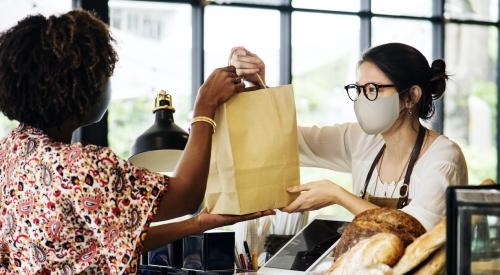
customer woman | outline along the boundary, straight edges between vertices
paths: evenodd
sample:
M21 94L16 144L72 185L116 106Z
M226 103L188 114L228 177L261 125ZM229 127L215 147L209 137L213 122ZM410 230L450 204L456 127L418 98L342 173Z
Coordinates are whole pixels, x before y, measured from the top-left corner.
M0 141L0 237L1 262L0 273L17 274L120 274L135 273L137 269L137 258L140 252L162 245L188 234L273 213L266 211L239 217L203 214L183 222L148 228L151 221L168 219L195 212L204 197L210 156L211 138L216 126L210 123L217 106L244 88L233 67L216 69L199 90L194 109L194 118L188 143L175 175L171 178L136 167L115 155L110 148L70 143L72 132L77 128L100 120L108 106L110 95L105 85L113 71L117 58L107 26L87 11L77 10L58 16L29 16L0 36L0 109L8 118L20 121L20 126Z
M434 101L444 93L448 77L445 71L445 61L436 59L430 66L425 57L413 47L399 43L390 43L371 48L363 54L358 66L356 82L345 86L348 98L354 102L354 109L358 122L322 127L299 127L299 142L300 158L302 166L319 167L344 172L351 172L353 181L353 194L327 179L305 184L288 189L292 193L300 193L299 197L282 211L291 212L313 210L334 204L339 204L355 215L365 210L377 207L399 208L418 219L427 230L436 224L445 213L445 188L451 185L467 185L467 168L462 152L458 145L444 136L423 126L421 120L429 120L434 112ZM231 60L239 75L258 86L257 75L265 78L265 65L259 57L243 48L235 48Z

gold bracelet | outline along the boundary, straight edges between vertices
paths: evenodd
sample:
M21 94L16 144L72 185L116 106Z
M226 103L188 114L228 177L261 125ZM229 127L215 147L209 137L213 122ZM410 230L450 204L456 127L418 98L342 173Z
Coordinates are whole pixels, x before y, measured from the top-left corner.
M191 123L192 124L196 123L197 122L203 122L207 123L211 125L213 129L213 133L215 133L216 127L216 122L212 119L208 117L204 116L196 116L198 117L194 117Z

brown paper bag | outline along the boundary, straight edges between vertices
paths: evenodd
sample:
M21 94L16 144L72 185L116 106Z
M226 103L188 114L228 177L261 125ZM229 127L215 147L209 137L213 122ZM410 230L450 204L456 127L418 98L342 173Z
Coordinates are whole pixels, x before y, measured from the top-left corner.
M210 213L240 215L268 209L273 209L285 207L297 197L288 193L285 188L300 184L296 115L293 90L291 85L283 86L263 89L251 92L243 92L234 96L227 102L218 108L215 118L217 129L213 137L211 160L205 202Z

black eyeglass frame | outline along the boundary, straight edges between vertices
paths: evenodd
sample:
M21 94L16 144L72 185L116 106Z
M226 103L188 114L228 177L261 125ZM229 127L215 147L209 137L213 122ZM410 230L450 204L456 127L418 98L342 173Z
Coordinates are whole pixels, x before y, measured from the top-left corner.
M369 82L363 85L353 84L349 84L345 86L344 87L350 100L352 101L356 101L361 93L361 88L363 92L363 93L367 99L371 101L375 101L378 97L379 92L380 88L392 87L396 87L396 85L392 84L379 84L371 82ZM369 99L371 98L367 95L366 86L373 85L375 88L375 98L373 99ZM349 90L351 88L356 88L357 94L358 96L354 99L350 97Z

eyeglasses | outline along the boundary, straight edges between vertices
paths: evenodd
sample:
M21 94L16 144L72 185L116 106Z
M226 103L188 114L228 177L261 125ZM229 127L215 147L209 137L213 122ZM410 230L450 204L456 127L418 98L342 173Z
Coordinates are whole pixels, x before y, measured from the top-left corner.
M348 95L348 96L352 101L356 101L361 93L362 90L364 92L363 93L368 100L373 101L377 99L379 92L380 88L393 87L395 87L395 85L384 85L373 83L366 83L365 85L349 84L345 86L344 87Z

